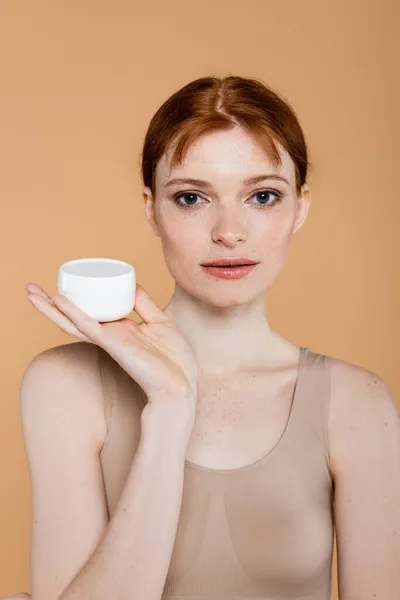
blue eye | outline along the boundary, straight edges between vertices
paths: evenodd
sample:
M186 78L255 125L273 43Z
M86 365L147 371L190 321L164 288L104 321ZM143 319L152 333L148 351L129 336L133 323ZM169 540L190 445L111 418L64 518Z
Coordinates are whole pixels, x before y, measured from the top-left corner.
M180 206L184 208L191 208L189 207L194 206L196 205L192 203L188 205L182 205L179 201L180 198L188 197L191 196L192 198L195 197L199 197L199 195L195 193L187 192L185 192L174 197L174 201Z
M276 203L280 201L282 197L281 193L277 191L267 190L262 191L258 192L251 197L254 197L262 195L271 195L275 196L275 200L268 202L268 197L266 202L262 202L261 206L269 206Z
M179 206L185 209L190 209L199 205L195 203L195 199L202 197L198 194L193 192L181 192L173 197L174 202ZM257 205L261 207L268 207L277 203L281 201L283 194L276 190L263 190L254 194L251 198L263 195L268 195L265 201ZM182 204L180 201L181 198L187 198L190 197L189 204ZM268 201L270 195L275 196L275 199L271 201Z

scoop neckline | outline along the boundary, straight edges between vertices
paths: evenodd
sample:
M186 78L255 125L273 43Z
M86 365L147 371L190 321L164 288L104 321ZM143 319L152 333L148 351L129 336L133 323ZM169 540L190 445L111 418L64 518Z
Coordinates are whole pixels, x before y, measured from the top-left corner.
M291 403L289 414L282 432L276 443L269 452L256 461L247 465L241 467L228 469L218 469L202 466L185 459L185 468L205 473L221 475L227 474L233 474L242 472L258 466L267 461L270 456L278 447L281 444L291 422L295 403L299 392L299 383L305 363L305 358L310 349L300 346L299 348L300 352L298 366L298 371Z

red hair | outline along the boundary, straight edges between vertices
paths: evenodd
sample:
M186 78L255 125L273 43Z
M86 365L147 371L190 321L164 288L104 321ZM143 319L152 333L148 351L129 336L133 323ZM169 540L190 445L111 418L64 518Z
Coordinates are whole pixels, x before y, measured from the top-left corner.
M151 119L144 141L141 157L141 174L144 185L149 187L155 197L155 170L158 162L170 146L175 146L171 155L171 166L175 167L181 164L190 145L203 134L211 131L226 130L241 126L259 143L274 166L281 166L281 159L274 141L278 141L289 154L294 163L296 179L296 192L300 195L301 187L306 181L308 170L310 166L307 147L301 127L293 109L275 92L257 79L229 76L222 78L209 76L194 80L177 91L164 102Z

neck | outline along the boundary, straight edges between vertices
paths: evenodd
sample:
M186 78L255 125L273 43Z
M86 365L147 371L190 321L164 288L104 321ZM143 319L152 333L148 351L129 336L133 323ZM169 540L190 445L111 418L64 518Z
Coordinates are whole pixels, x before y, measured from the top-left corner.
M163 311L185 335L195 350L201 372L208 374L225 374L251 368L263 368L283 352L283 338L271 330L265 315L265 293L257 297L249 303L236 306L219 307L201 300L185 291L176 284L173 296Z

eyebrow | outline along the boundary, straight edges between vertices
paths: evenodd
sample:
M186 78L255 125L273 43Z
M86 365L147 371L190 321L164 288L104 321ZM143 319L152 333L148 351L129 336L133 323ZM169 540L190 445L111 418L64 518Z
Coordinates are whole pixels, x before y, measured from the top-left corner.
M201 186L209 189L213 187L211 183L207 181L199 179L187 178L176 178L168 181L165 185L165 187L169 187L175 184L181 184L185 183L198 186ZM290 185L288 180L280 175L274 174L261 174L247 179L243 181L244 185L252 185L264 180L271 179L277 179L282 181Z

